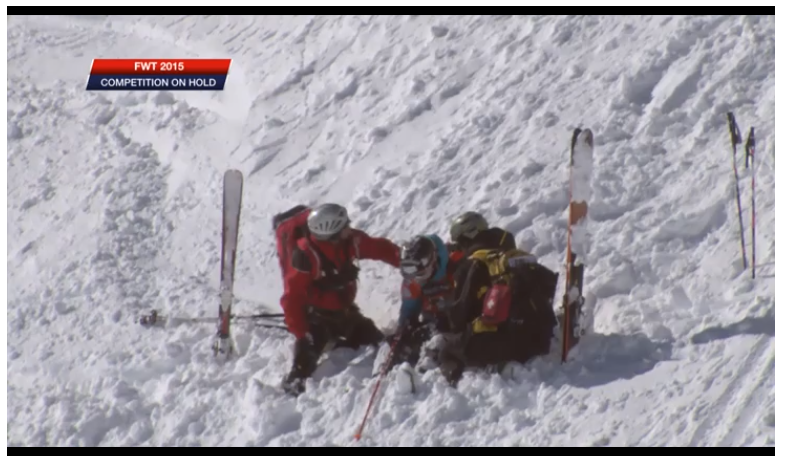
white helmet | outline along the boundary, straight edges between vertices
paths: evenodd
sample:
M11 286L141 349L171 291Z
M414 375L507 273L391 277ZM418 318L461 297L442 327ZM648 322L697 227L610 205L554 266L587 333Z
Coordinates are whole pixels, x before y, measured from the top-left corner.
M308 227L311 233L316 239L323 240L327 240L334 237L350 224L350 221L347 210L342 206L328 203L319 206L310 213L307 220Z

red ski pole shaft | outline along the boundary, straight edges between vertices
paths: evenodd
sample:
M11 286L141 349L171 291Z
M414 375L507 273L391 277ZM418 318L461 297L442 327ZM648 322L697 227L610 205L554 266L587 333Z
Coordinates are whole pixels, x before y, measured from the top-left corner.
M400 340L404 330L401 328L395 339L385 362L384 367L376 383L370 399L363 419L355 436L355 440L360 440L366 423L368 419L376 396L383 380L387 374L395 352L395 350Z

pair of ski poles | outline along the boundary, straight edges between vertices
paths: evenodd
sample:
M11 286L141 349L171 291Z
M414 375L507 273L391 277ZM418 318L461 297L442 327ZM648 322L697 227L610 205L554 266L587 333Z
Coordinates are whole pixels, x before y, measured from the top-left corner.
M737 145L742 143L742 138L740 130L736 122L734 114L731 111L727 113L728 126L731 139L732 151L732 162L735 181L735 190L739 223L743 265L745 271L748 266L745 241L745 232L743 223L739 177L737 166ZM751 169L751 234L752 238L751 251L751 264L752 278L755 279L756 257L756 220L755 197L755 179L756 175L755 164L755 136L754 127L751 127L749 131L745 145L745 168Z

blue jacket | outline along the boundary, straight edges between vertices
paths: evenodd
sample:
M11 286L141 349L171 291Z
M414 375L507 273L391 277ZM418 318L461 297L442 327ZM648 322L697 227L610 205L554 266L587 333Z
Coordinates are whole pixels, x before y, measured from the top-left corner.
M401 288L402 299L398 322L401 325L416 319L422 314L424 310L434 312L442 309L449 298L453 287L452 278L448 272L448 268L450 257L448 248L438 235L432 234L425 236L433 241L436 247L437 255L437 268L432 278L425 283L420 284L408 279L404 279Z

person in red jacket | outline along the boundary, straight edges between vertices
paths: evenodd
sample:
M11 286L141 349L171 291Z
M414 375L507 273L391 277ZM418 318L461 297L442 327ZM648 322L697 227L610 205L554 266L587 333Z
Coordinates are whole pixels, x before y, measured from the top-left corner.
M382 261L398 269L400 262L399 247L389 239L372 237L363 231L351 228L348 213L344 207L336 204L324 204L310 211L302 211L303 215L307 213L307 222L290 253L282 254L279 245L279 255L283 267L284 292L280 302L283 309L286 326L296 339L293 366L283 383L285 391L297 396L304 391L304 382L315 370L318 359L328 346L358 348L363 345L378 344L384 339L384 335L370 319L362 315L355 302L359 269L357 261L366 259Z

